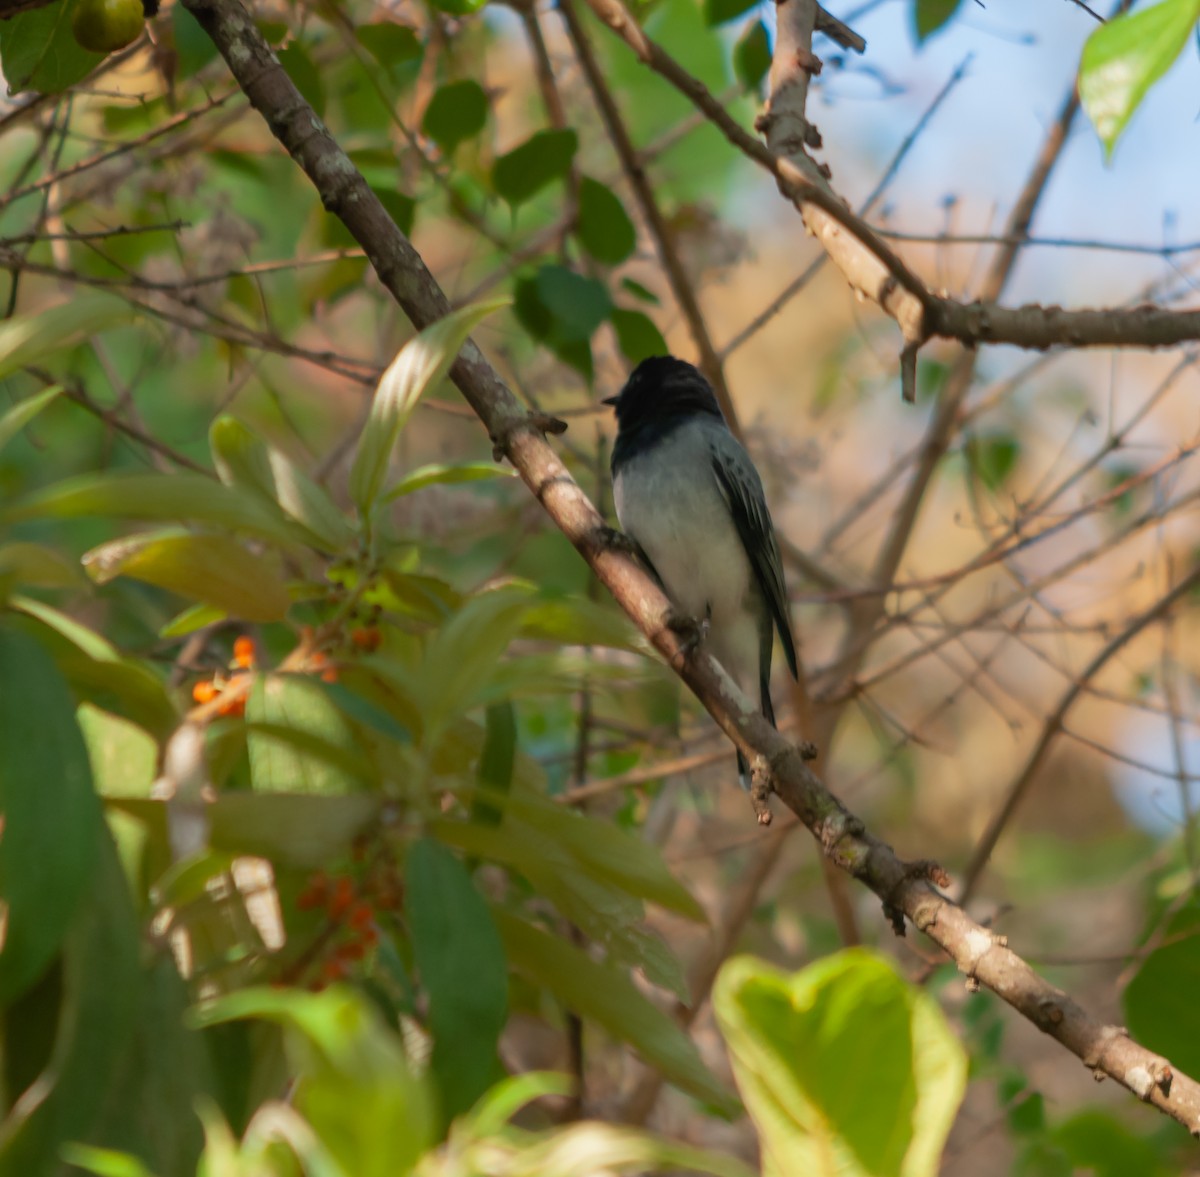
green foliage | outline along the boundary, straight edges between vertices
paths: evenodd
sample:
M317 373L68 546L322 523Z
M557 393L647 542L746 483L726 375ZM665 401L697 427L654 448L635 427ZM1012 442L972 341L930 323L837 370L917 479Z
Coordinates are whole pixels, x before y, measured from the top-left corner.
M734 68L740 82L748 90L756 90L767 75L771 62L771 54L768 31L763 20L755 20L748 25L736 45L734 51Z
M9 88L13 93L29 90L51 93L61 92L87 76L103 59L103 54L87 50L78 43L72 29L72 17L81 0L61 0L59 2L21 13L0 23L0 63Z
M636 246L636 230L618 197L605 185L586 176L580 180L578 235L583 246L596 260L611 265L616 265L628 258Z
M966 1087L967 1058L933 999L905 982L888 960L864 950L848 950L818 962L790 977L752 958L735 958L724 965L714 990L714 1007L731 1052L739 1086L762 1139L765 1174L899 1174L905 1177L930 1177L938 1171L940 1153Z
M914 35L919 45L945 26L953 17L961 6L962 0L913 0L912 14Z
M446 1121L467 1110L501 1074L495 1046L507 1019L508 993L507 964L504 949L487 905L459 860L444 847L427 838L410 846L405 871L407 906L414 956L421 983L430 995L429 1028L434 1041L430 1067L441 1095L441 1108Z
M1162 0L1151 7L1116 16L1095 30L1085 44L1080 65L1079 86L1080 97L1109 157L1129 120L1149 90L1167 71L1183 51L1200 16L1200 0Z
M447 152L451 152L461 143L479 134L484 128L488 112L488 99L482 87L472 79L444 84L438 88L430 100L422 119L422 131L436 142Z
M578 145L578 136L574 130L545 130L536 133L524 142L495 161L492 173L492 182L496 193L514 207L526 202L551 183L566 176L574 159Z

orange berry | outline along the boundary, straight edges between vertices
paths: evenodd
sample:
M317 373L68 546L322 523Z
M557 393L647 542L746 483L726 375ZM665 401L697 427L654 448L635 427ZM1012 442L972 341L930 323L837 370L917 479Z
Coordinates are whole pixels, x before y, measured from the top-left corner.
M320 669L329 666L329 657L324 651L314 651L309 658L309 664L312 669Z
M247 669L253 667L255 660L255 644L253 639L246 635L241 635L235 641L233 647L233 660L237 666Z
M326 960L322 965L321 974L323 980L328 984L346 978L347 970L342 960L335 957Z
M376 651L382 642L382 635L379 629L373 625L368 627L358 627L352 630L350 635L353 646L364 652L369 653Z
M201 680L193 686L192 693L194 701L198 704L205 704L210 702L217 696L218 691L214 683L210 680Z
M246 700L244 696L234 698L224 699L219 703L217 708L218 714L222 716L237 717L244 716L246 708Z
M322 680L327 683L335 683L338 679L338 672L336 668L332 666L322 671L320 676Z
M339 947L338 952L339 957L343 960L361 960L365 957L367 950L366 946L361 940L352 940L346 942Z
M348 911L354 901L354 885L350 878L342 876L335 881L332 893L328 901L328 911L331 918L339 919Z
M360 899L352 905L347 916L347 923L353 928L361 930L369 927L374 921L374 911L370 903Z

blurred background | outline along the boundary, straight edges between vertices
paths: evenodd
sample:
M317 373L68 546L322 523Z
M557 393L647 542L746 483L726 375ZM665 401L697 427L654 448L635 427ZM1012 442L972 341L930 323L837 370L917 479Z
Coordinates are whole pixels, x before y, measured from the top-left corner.
M806 709L778 666L774 693L785 730L814 735L828 786L905 858L934 858L971 887L969 909L1099 1017L1123 1025L1193 1074L1200 1066L1200 1024L1180 995L1200 968L1188 931L1195 921L1198 619L1194 595L1127 635L1197 563L1200 412L1193 352L963 350L939 341L921 350L917 404L900 400L896 325L853 295L769 179L581 7L576 16L652 189L654 214L636 198L561 16L552 6L490 5L479 13L359 0L341 5L259 4L255 13L295 81L403 226L452 301L509 293L517 302L473 335L522 399L570 421L561 449L580 482L609 515L610 396L638 358L664 348L697 361L697 332L662 264L664 245L681 265L781 532L809 696ZM33 311L98 286L138 305L141 319L0 384L0 399L63 378L74 388L0 455L0 498L11 500L72 473L207 463L209 423L232 411L289 454L345 504L347 468L375 380L412 331L356 249L247 105L190 15L168 3L145 40L63 96L0 102L0 247L9 311ZM1093 16L1071 0L964 1L932 36L917 42L914 0L828 5L868 41L861 57L820 38L809 107L835 187L932 287L969 302L984 291L1016 203L1046 165L1030 232L998 294L1004 305L1195 307L1200 230L1199 69L1194 46L1150 93L1109 160L1085 114L1063 120ZM937 993L972 1049L973 1080L943 1163L946 1174L1089 1171L1062 1161L1053 1130L1086 1113L1117 1164L1180 1165L1180 1135L987 994L969 994L919 937L896 941L873 896L848 881L828 883L812 840L781 814L766 834L735 784L732 751L671 675L647 657L596 651L595 660L624 670L516 701L520 749L543 765L550 789L655 841L710 914L711 929L657 915L654 923L701 987L712 962L736 949L799 968L851 937L880 946ZM583 563L517 481L428 487L398 502L392 521L429 571L464 591L514 575L553 593L603 597ZM759 106L774 9L660 0L636 10L646 30L750 128ZM631 1108L673 1136L753 1154L748 1126L719 1124L619 1054L597 1055L588 1095L599 1115ZM179 608L169 594L121 580L58 598L125 648L167 667L179 645L159 632ZM449 384L425 401L400 443L399 467L490 457L491 443ZM526 195L495 162L545 130L578 135L566 164ZM522 1066L565 1066L562 1037L532 1016L511 1022L505 1047ZM25 526L72 557L114 533L95 519ZM1125 993L1147 955L1165 945L1178 952L1167 978ZM706 1004L692 1026L707 1062L729 1073ZM636 234L592 190L586 243L579 238L582 180L613 196ZM1007 798L1020 794L986 864L974 858ZM412 45L378 30L412 29Z

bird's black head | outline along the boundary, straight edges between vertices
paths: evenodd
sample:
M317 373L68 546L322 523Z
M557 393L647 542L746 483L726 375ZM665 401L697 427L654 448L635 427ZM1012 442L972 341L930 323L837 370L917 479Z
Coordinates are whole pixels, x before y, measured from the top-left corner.
M603 401L615 408L618 425L618 446L641 448L637 441L653 440L684 420L697 415L705 415L724 420L711 385L695 366L672 356L656 356L640 361L619 394Z

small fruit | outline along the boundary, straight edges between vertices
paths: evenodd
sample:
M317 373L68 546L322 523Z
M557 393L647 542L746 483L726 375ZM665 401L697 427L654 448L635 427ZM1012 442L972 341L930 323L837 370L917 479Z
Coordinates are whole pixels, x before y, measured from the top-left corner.
M365 626L353 629L350 634L352 643L357 649L367 653L375 652L379 647L382 641L382 635L378 627L372 626Z
M202 705L210 702L217 696L218 691L214 683L210 680L202 680L194 684L192 694L195 702Z
M72 15L72 30L76 41L82 48L99 53L110 53L123 48L132 43L141 35L145 18L141 0L79 0Z
M235 641L233 647L233 661L239 668L248 669L253 667L255 660L255 644L252 638L242 634Z

